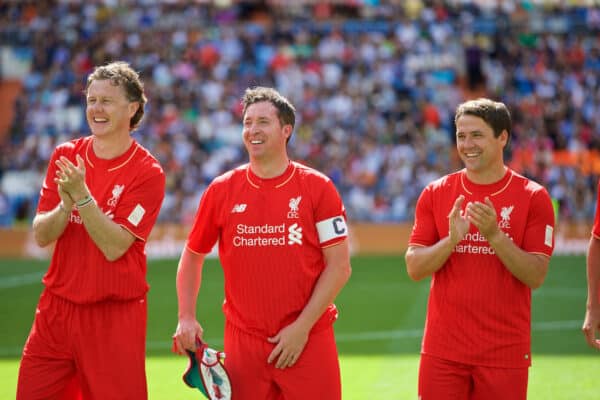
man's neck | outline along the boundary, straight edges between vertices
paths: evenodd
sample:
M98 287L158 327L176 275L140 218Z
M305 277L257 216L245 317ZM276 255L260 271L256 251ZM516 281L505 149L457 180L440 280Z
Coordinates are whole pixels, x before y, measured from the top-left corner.
M250 159L250 167L253 173L257 176L263 179L268 179L277 177L283 174L289 165L290 161L287 156L280 159L267 161L254 159Z
M112 159L117 157L125 153L129 148L133 140L129 134L127 136L123 135L117 138L113 137L109 138L104 138L96 136L93 137L93 149L95 154L98 158L105 159Z
M468 180L474 183L483 185L495 183L499 181L505 176L507 169L506 165L501 165L500 167L495 169L482 172L466 170L466 173Z

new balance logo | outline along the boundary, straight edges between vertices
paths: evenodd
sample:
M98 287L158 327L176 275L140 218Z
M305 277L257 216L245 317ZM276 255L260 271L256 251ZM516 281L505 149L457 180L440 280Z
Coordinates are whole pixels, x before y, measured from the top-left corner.
M247 206L246 204L235 204L231 212L232 213L243 213L245 210Z

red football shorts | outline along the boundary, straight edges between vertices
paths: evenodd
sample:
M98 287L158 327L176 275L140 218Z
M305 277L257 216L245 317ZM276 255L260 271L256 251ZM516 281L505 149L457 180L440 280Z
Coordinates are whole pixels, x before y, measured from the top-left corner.
M145 299L122 302L107 302L85 305L74 304L56 296L45 290L40 297L33 325L23 351L17 386L17 400L54 399L83 399L90 400L119 399L127 400L148 398L145 371L145 351L147 308Z
M310 335L306 345L298 360L294 366L283 369L275 369L275 361L268 365L267 360L275 345L256 336L245 333L230 324L226 324L224 343L224 349L226 354L225 363L230 379L232 388L232 400L260 399L265 400L295 400L320 399L337 400L341 399L341 381L337 350L332 326Z
M418 389L420 400L514 400L527 400L528 368L500 368L479 366L459 363L442 359L425 354L421 354Z

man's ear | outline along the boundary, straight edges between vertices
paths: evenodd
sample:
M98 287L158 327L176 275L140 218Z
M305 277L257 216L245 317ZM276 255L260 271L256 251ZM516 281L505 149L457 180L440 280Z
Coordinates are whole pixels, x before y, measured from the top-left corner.
M138 102L130 102L128 106L129 116L130 119L135 115L138 110L140 106L140 103Z

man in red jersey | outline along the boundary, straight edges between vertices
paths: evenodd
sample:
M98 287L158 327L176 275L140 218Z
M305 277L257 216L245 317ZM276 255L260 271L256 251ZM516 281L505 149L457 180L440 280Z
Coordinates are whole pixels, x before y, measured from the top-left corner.
M196 217L180 259L177 276L177 290L179 305L178 325L174 337L178 353L195 349L195 337L204 333L196 318L196 300L200 286L203 261L217 241L225 280L225 300L223 308L226 318L224 348L227 355L225 365L230 377L234 399L324 399L333 400L341 398L340 372L332 324L338 316L333 301L348 279L351 272L345 210L340 197L331 180L324 175L289 159L286 146L293 132L295 121L295 110L288 100L271 88L258 87L247 90L243 98L243 140L249 155L249 163L217 177L206 190L200 202Z
M553 246L554 212L548 193L542 186L519 175L505 166L502 153L511 137L511 115L504 104L486 99L479 99L460 104L455 114L457 151L465 166L463 170L445 176L429 184L423 191L417 203L415 220L405 258L409 276L416 281L432 275L426 322L422 345L418 387L420 399L518 400L527 398L528 367L531 363L530 342L530 313L531 291L541 285L546 275Z
M587 274L588 292L585 318L582 329L586 340L590 347L600 350L600 182L598 188L598 195L596 207L595 218L587 254Z
M88 78L86 90L86 116L92 135L61 144L54 150L49 164L33 226L34 239L41 247L56 242L49 269L43 279L45 287L41 295L32 328L24 348L18 378L17 400L68 398L103 399L147 399L145 368L145 342L147 313L146 296L147 291L145 242L157 218L164 194L165 178L162 168L154 157L131 137L130 133L137 127L143 117L146 98L138 74L122 61L96 68Z

